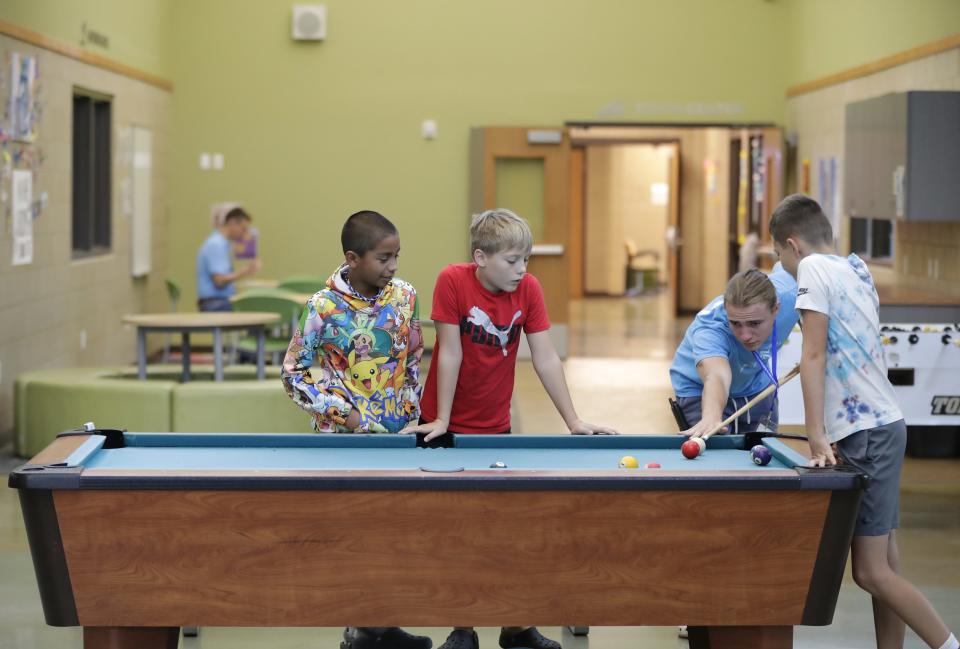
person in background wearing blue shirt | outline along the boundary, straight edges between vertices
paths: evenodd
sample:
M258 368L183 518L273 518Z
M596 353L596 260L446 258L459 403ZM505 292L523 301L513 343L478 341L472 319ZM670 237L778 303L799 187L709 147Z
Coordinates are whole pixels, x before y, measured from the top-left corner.
M231 253L231 242L240 242L246 238L252 218L239 206L233 206L224 216L199 249L196 260L196 270L198 305L199 311L233 311L232 305L229 299L236 291L234 283L237 279L256 273L261 267L259 259L254 259L242 270L234 271Z
M736 274L729 281L723 296L717 297L699 312L689 327L675 355L670 374L678 405L690 427L679 434L698 438L711 432L725 419L774 382L777 376L777 352L799 319L795 307L797 283L778 263L769 276L754 268ZM776 391L733 421L733 431L737 433L752 432L763 429L775 432L778 422Z

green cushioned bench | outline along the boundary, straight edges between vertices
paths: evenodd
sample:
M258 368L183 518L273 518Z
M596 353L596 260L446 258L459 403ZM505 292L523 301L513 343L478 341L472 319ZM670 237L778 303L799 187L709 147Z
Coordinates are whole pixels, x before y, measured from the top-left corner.
M268 368L268 379L256 381L254 366L235 366L226 368L224 382L212 382L212 368L194 367L192 382L179 384L180 365L149 365L147 381L138 381L135 367L92 367L39 370L20 374L14 384L14 452L21 457L31 457L47 446L59 432L77 427L91 420L99 427L121 428L133 431L180 432L310 432L310 417L286 396L276 368Z
M279 368L267 366L267 378L263 381L237 379L227 374L223 382L193 381L177 386L172 393L171 430L178 432L239 432L243 433L272 432L310 432L310 415L295 405L285 392L279 376Z

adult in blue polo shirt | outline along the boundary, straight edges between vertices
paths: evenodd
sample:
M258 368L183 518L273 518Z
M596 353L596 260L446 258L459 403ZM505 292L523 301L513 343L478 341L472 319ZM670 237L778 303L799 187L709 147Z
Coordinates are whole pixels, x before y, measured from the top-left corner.
M233 311L229 298L237 291L233 283L238 279L257 272L260 268L260 260L254 259L242 270L234 271L231 250L231 242L239 242L245 240L252 218L239 206L232 206L226 213L199 249L196 260L196 274L198 305L199 311Z
M797 282L778 264L769 276L756 269L740 272L731 278L723 295L716 298L699 312L689 327L676 353L669 373L678 404L690 428L680 433L691 436L704 436L784 373L777 370L776 354L799 319L795 307ZM741 415L732 425L733 432L751 432L764 429L775 431L778 421L776 391Z

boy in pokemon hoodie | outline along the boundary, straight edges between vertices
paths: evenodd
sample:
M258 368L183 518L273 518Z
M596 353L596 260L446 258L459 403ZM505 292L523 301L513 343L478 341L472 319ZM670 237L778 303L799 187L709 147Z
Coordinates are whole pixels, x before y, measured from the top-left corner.
M282 377L285 391L297 405L312 414L314 431L321 432L397 433L410 423L416 424L420 414L419 364L423 348L417 296L413 286L395 276L400 245L398 231L390 221L376 212L362 210L347 218L341 237L345 261L307 303L284 359Z

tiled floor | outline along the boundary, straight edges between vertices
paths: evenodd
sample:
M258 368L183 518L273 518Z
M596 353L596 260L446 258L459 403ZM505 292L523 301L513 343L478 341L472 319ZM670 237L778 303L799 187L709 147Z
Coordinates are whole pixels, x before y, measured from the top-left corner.
M566 362L567 379L577 408L583 419L614 426L624 433L662 433L676 430L665 400L670 394L667 369L686 322L670 318L662 297L640 297L620 299L590 299L573 304L570 328L571 357ZM928 596L952 629L960 631L960 460L921 460L907 459L902 484L902 527L900 534L903 573ZM0 649L27 649L81 647L80 630L46 627L43 618L15 491L0 488ZM337 649L341 629L276 629L204 628L198 638L183 640L183 649L310 648ZM797 648L861 648L874 647L870 599L846 577L833 625L822 628L799 627L796 632ZM686 648L686 642L677 638L675 627L593 627L588 637L574 637L556 628L543 629L546 634L562 639L565 649L599 649ZM563 425L528 361L518 366L514 403L514 431L525 434L562 433ZM486 649L497 647L497 629L480 629L481 646ZM448 629L417 629L441 643ZM905 647L919 648L925 645L909 631ZM0 470L6 471L15 461L0 456Z

